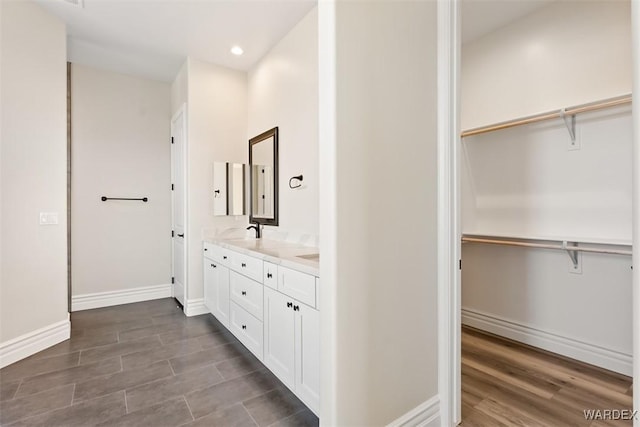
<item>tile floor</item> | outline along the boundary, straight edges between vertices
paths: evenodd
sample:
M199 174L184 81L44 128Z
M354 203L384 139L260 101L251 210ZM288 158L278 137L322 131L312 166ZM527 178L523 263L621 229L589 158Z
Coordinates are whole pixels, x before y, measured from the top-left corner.
M0 425L6 426L232 426L318 426L318 418L249 352L211 314L186 318L173 299L157 300L72 313L71 339L0 370Z

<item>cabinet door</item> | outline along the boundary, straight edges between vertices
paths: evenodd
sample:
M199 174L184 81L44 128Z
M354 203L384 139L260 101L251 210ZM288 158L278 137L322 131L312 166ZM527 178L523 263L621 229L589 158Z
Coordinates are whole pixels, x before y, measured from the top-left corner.
M297 396L318 416L320 408L320 328L319 311L297 302L295 302L295 361L296 371L295 376L296 380L295 391Z
M228 268L217 263L215 278L215 293L214 308L212 313L224 326L229 327L230 311L230 272Z
M221 323L227 327L229 326L229 269L210 259L204 257L204 304L209 310Z
M264 326L265 330L264 339L264 363L280 380L293 390L295 383L294 378L295 372L294 365L295 359L294 355L295 351L294 338L294 313L293 309L294 301L293 299L269 288L265 287L264 292Z
M217 263L205 257L203 260L204 272L203 279L204 289L204 305L208 308L209 312L213 313L215 304L214 305L215 295L216 279L217 269Z

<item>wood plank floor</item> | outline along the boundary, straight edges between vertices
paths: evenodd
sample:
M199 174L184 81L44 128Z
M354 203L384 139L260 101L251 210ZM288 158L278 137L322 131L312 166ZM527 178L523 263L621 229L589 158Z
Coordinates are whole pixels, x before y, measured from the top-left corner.
M582 426L589 427L612 426L631 426L633 421L618 419L623 415L630 416L631 412L625 413L616 411L632 411L632 379L628 377L495 336L464 326L462 333L462 426ZM587 419L584 410L602 410L594 413L606 419ZM614 410L608 414L603 410Z
M94 426L98 425L143 427L188 426L284 427L293 426L318 426L318 418L272 374L233 336L210 314L186 318L172 298L76 312L71 314L72 326L70 339L0 370L0 426Z

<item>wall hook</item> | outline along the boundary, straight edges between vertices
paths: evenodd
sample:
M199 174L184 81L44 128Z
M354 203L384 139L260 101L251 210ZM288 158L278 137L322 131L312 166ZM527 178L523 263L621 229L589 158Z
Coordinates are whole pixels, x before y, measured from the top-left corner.
M289 181L289 187L292 189L298 188L302 186L302 185L300 182L299 184L294 186L292 185L292 181L295 180L302 182L303 180L303 176L302 174L300 175L291 177Z

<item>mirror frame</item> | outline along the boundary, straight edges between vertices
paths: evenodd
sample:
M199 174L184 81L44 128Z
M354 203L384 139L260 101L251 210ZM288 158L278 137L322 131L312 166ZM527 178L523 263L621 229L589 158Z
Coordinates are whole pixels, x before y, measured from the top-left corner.
M279 173L278 144L278 127L275 127L254 137L249 140L249 197L250 201L249 206L249 223L276 226L278 226L279 212L279 182L278 177ZM252 146L269 138L273 138L273 154L274 164L273 168L274 174L273 180L274 190L274 214L273 218L262 218L253 216L253 176Z

